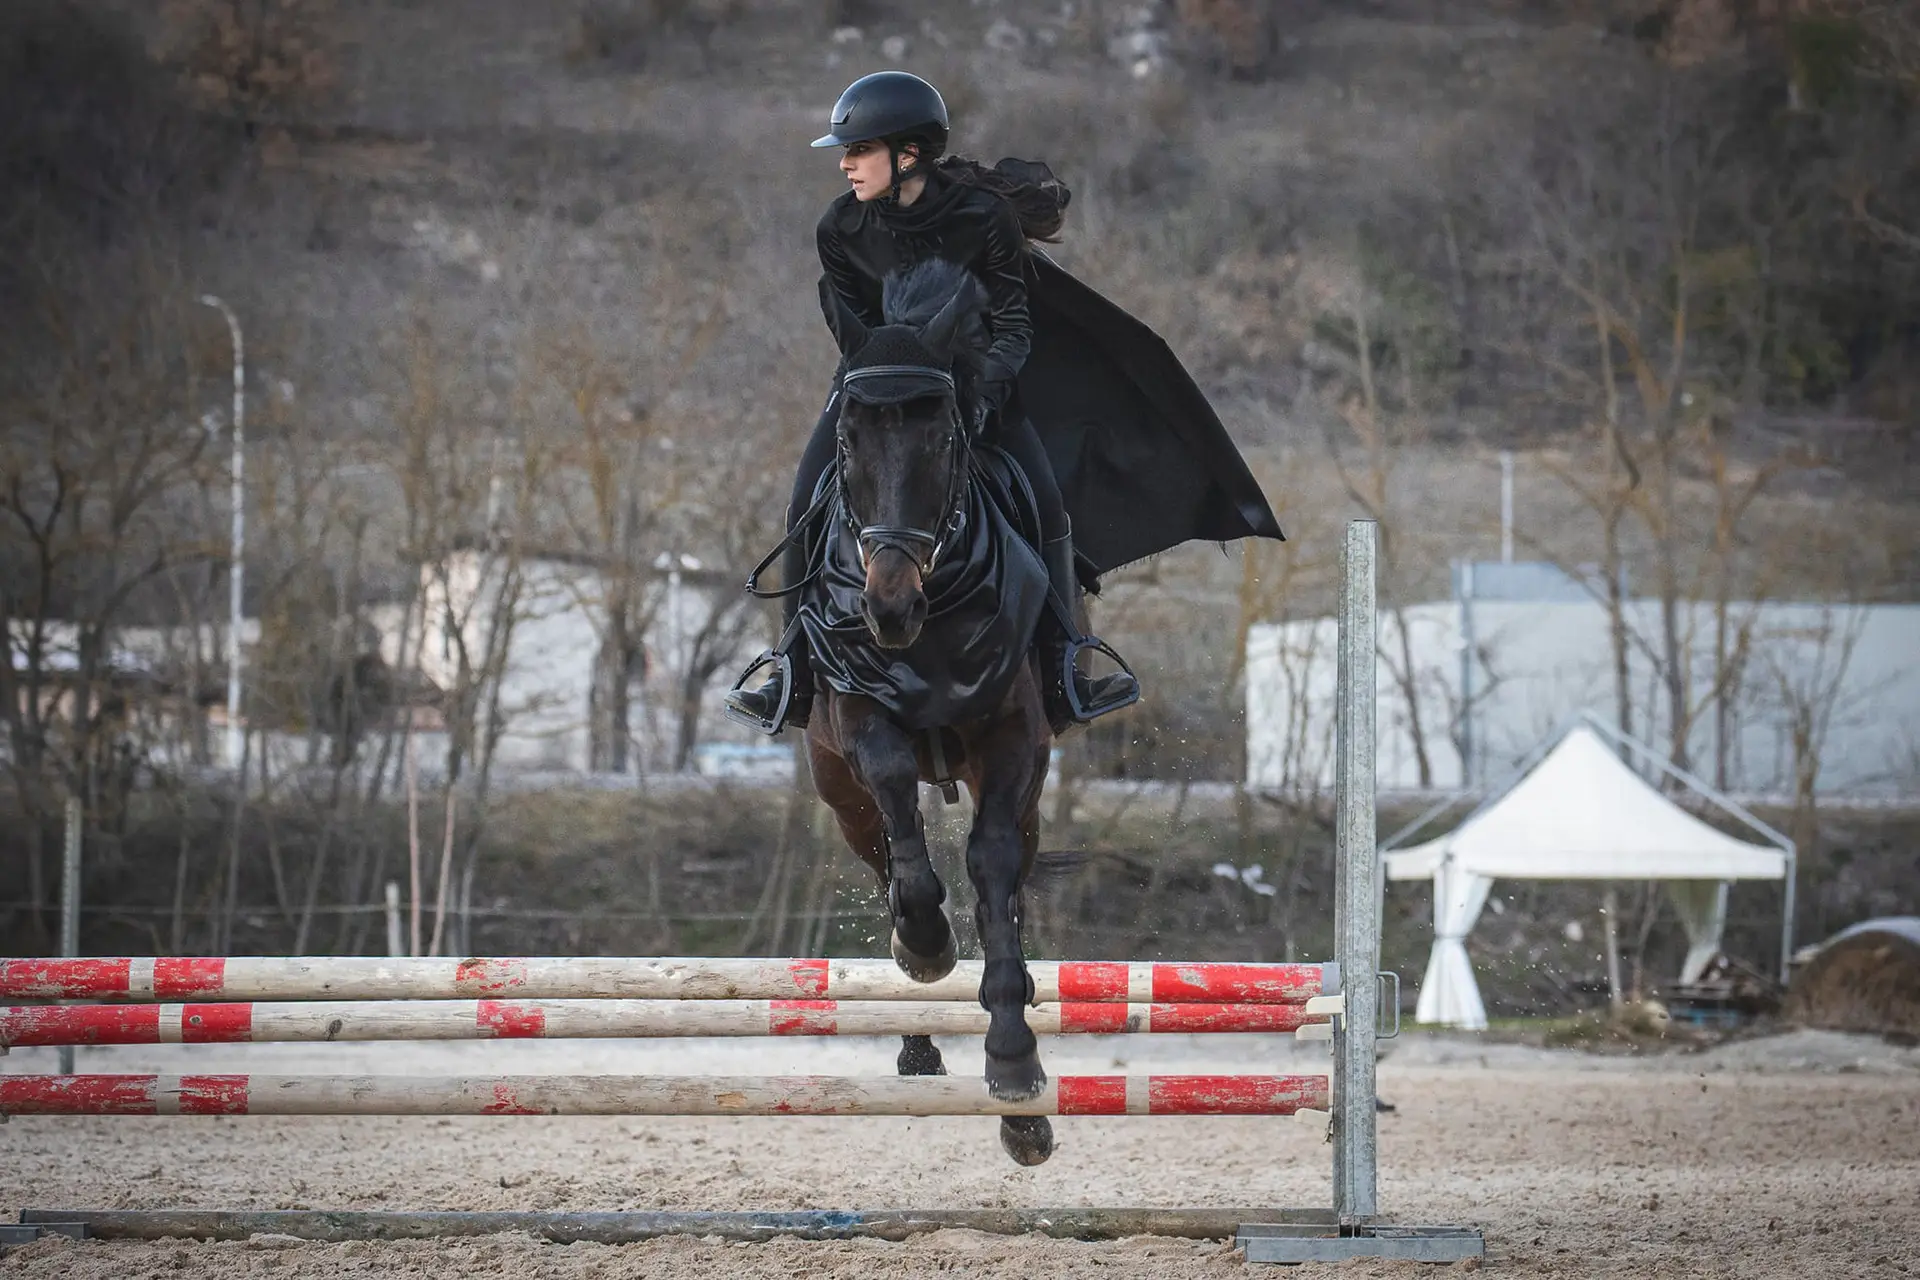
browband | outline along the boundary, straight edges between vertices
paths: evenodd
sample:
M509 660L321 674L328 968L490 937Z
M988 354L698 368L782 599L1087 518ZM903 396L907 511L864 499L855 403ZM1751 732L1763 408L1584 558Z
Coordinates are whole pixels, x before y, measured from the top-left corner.
M878 377L908 377L930 381L936 381L948 387L955 387L955 380L950 372L926 365L875 365L846 370L842 377L843 384Z

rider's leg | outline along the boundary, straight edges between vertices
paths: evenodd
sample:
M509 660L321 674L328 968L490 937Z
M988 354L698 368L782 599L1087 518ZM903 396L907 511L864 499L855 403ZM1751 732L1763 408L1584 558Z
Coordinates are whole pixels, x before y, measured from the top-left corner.
M1032 423L1024 417L1008 414L999 419L989 440L1013 457L1027 477L1035 497L1041 523L1041 539L1047 542L1070 534L1070 524L1050 459Z
M790 534L796 521L811 506L818 481L835 454L836 398L831 396L802 454L786 515L787 529ZM794 686L784 723L800 728L807 725L815 692L805 632L796 632L787 652L791 662ZM727 697L728 706L758 722L770 722L779 710L786 684L779 666L759 688L734 690ZM802 579L809 569L804 541L796 541L784 550L781 561L781 586L788 587ZM793 592L782 597L782 635L792 629L802 593Z
M1049 715L1056 732L1073 723L1081 723L1138 700L1138 681L1123 670L1095 678L1073 666L1069 676L1068 657L1072 646L1086 639L1071 622L1079 594L1069 518L1048 457L1033 425L1023 417L1002 420L994 441L1015 458L1029 479L1040 513L1042 541L1041 555L1051 587L1063 607L1064 618L1051 609L1043 616L1037 642ZM1073 682L1072 698L1068 696L1066 679Z

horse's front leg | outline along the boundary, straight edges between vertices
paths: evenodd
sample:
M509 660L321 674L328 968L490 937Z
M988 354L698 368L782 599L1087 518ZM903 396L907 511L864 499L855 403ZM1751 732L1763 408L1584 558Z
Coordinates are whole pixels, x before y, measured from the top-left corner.
M933 982L950 974L956 962L955 938L945 908L946 892L929 858L918 802L918 766L910 735L874 708L861 710L854 699L842 699L846 717L839 726L848 764L879 810L886 839L887 894L893 920L892 953L901 970L917 982Z
M871 795L838 750L837 741L811 728L808 735L811 771L817 792L828 802L848 846L874 871L883 895L889 890L888 840L882 816ZM928 1035L903 1035L896 1071L903 1076L947 1075L942 1055Z
M1003 1116L1000 1125L1000 1137L1003 1147L1014 1160L1024 1166L1034 1166L1045 1162L1054 1150L1054 1138L1050 1120L1045 1116ZM1021 822L1025 863L1029 869L1038 852L1039 834L1039 806L1046 767L1044 760L1028 795Z
M1036 1037L1026 1022L1026 1009L1033 999L1033 986L1023 958L1021 935L1021 887L1038 843L1036 794L1044 779L1045 747L1036 752L1030 736L1009 733L1007 742L980 745L981 764L976 815L967 850L968 872L976 893L976 915L985 967L978 998L991 1017L985 1044L987 1086L994 1097L1011 1101L1031 1099L1042 1091L1047 1079L1039 1060Z

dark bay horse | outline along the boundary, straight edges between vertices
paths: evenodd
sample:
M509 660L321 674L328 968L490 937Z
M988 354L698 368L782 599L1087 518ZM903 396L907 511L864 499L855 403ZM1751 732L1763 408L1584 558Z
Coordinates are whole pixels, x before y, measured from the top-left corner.
M931 983L951 972L957 954L943 885L930 860L919 808L920 782L964 782L975 807L965 857L985 966L978 999L990 1015L984 1078L993 1097L1021 1101L1040 1094L1047 1081L1025 1013L1034 991L1021 952L1021 891L1038 849L1040 800L1053 740L1029 646L1048 592L1041 562L983 490L981 452L970 432L970 368L985 344L982 289L964 269L936 259L888 282L884 326L871 330L828 290L822 299L845 360L838 426L837 494L826 505L821 585L802 610L821 677L806 740L815 789L832 809L847 844L877 875L892 913L892 956L909 977ZM1052 1153L1052 1128L1045 1117L1003 1117L1001 1143L1020 1164L1039 1164ZM906 1036L897 1066L901 1074L945 1074L941 1055L928 1036Z

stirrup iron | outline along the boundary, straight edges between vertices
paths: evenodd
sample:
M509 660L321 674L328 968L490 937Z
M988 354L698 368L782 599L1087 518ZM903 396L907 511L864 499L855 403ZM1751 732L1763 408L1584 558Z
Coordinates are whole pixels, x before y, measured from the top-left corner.
M1131 705L1139 700L1141 692L1138 679L1128 663L1105 641L1093 636L1082 635L1067 642L1061 676L1065 700L1076 723L1083 724ZM1121 694L1093 701L1090 705L1082 702L1076 680L1078 656L1087 651L1097 652L1112 660L1131 681L1131 687ZM1103 677L1087 675L1089 685L1098 683Z
M725 716L731 721L772 736L777 734L784 728L795 694L793 663L790 653L768 649L749 664L728 691L723 706ZM782 677L782 697L770 718L762 719L736 706L733 695L742 691L747 683L756 673L769 666L776 668Z

